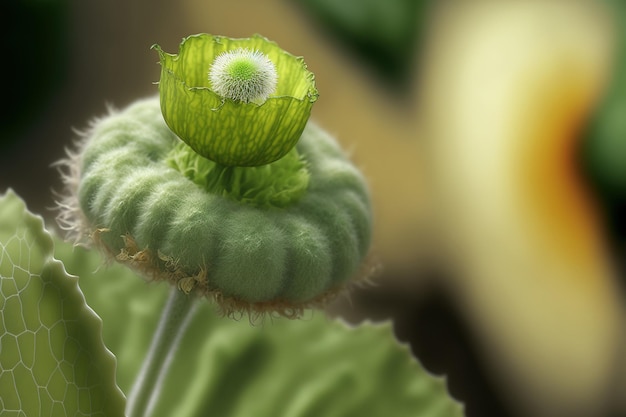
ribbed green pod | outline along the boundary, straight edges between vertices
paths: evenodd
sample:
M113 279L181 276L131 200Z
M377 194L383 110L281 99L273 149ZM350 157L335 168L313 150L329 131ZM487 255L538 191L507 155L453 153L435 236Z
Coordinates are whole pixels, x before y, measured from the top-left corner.
M276 188L263 204L254 204L254 198L246 200L247 192L238 188L236 195L228 189L216 190L192 180L189 171L205 172L199 165L213 163L207 160L187 162L185 167L171 161L183 145L163 121L158 99L147 99L133 104L126 109L99 120L85 136L82 148L76 159L79 166L76 194L93 238L119 259L132 263L156 279L166 279L180 286L183 290L215 295L225 304L261 309L265 306L278 306L289 309L321 299L340 288L354 276L369 248L371 231L371 209L367 186L360 172L351 164L335 141L315 124L308 123L294 151L300 157L284 158L265 167L236 169L265 169L257 175L259 184L276 183ZM219 166L205 171L221 172ZM232 174L233 179L245 177ZM300 178L294 182L290 176Z

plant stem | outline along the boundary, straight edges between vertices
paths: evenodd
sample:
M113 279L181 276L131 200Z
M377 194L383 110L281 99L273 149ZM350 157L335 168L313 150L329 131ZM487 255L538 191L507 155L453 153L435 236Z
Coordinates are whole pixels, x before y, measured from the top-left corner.
M163 311L149 350L141 369L134 383L127 400L126 411L126 417L145 417L149 416L160 391L179 343L186 330L194 311L194 298L187 295L175 287L172 287L167 303Z

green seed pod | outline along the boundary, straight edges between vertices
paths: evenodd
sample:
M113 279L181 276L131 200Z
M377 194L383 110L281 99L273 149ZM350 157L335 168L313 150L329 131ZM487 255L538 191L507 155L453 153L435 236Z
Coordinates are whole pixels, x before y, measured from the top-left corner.
M119 260L133 265L154 280L167 280L184 291L215 297L227 311L251 310L299 313L301 308L319 303L343 288L355 275L368 251L371 232L371 208L367 186L360 172L351 164L335 141L315 124L307 124L295 148L277 162L257 167L225 167L198 155L169 129L162 116L158 100L147 98L97 121L85 135L78 152L70 156L68 164L71 169L65 178L71 194L64 200L62 217L70 228L90 235L95 242Z
M153 46L159 54L162 69L159 86L163 116L168 126L186 143L199 154L224 166L259 166L278 160L292 149L300 137L310 115L311 109L318 96L314 81L314 76L307 68L302 58L291 55L261 36L239 39L200 34L184 38L177 55L163 52L157 44Z

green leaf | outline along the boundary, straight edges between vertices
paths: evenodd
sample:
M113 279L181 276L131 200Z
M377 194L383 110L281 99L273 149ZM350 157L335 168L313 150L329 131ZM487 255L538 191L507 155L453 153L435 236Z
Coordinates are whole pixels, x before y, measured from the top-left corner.
M624 161L626 154L626 120L623 116L626 109L626 3L619 0L605 0L617 29L614 61L611 78L600 101L596 106L582 133L582 140L580 154L584 177L600 204L606 224L605 228L612 241L618 246L626 243L626 225L623 214L626 203L626 165Z
M584 152L583 157L589 171L591 178L602 193L611 199L626 201L626 166L623 162L626 154L626 120L623 116L626 104L626 4L621 1L607 1L609 8L615 20L616 27L620 28L616 41L615 62L611 81L604 95L603 99L595 109L595 113L586 128L584 140Z
M43 220L27 211L24 202L11 190L0 197L0 413L3 417L82 416L123 416L125 398L115 384L115 359L103 344L101 334L101 321L87 305L75 278L67 274L62 263L53 258L53 240L44 227Z
M412 90L408 86L415 77L415 61L419 52L434 2L430 0L346 0L339 1L329 0L294 0L293 2L303 8L324 30L335 38L372 69L385 81L400 93Z
M353 328L319 315L304 320L266 319L262 324L253 326L246 320L237 321L218 316L208 301L200 300L200 305L174 357L171 370L155 409L155 416L170 416L185 417L211 415L229 417L250 416L293 417L316 416L419 416L432 417L462 416L462 406L448 396L443 379L431 376L411 356L407 348L395 341L390 324L366 324ZM104 319L104 339L117 356L119 365L118 381L124 392L129 392L147 349L169 289L167 284L148 284L128 270L118 265L96 270L101 262L99 255L66 245L59 245L58 256L65 260L70 271L81 275L81 285L89 303Z

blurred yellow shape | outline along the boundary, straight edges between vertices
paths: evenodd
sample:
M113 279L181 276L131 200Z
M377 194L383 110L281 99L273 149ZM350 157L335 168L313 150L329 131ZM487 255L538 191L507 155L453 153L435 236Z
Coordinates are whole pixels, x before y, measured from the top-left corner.
M598 78L597 74L586 71L574 62L571 68L559 68L562 64L557 63L546 70L547 74L537 74L538 83L516 93L520 110L518 120L512 121L512 143L518 144L510 158L517 169L513 171L518 206L521 213L530 219L528 233L532 233L538 249L584 269L580 271L584 282L579 285L592 284L598 257L603 257L606 252L606 240L600 231L602 226L598 208L595 204L593 193L586 186L580 164L579 150L586 118L596 103Z
M490 367L504 391L527 416L602 416L607 405L621 332L619 296L597 209L576 163L582 128L606 84L613 51L613 32L606 10L594 3L549 1L507 2L481 1L455 5L441 10L440 23L432 34L427 72L424 78L424 104L426 131L434 168L433 187L439 192L439 219L446 237L448 261L456 279L450 284L477 334Z

